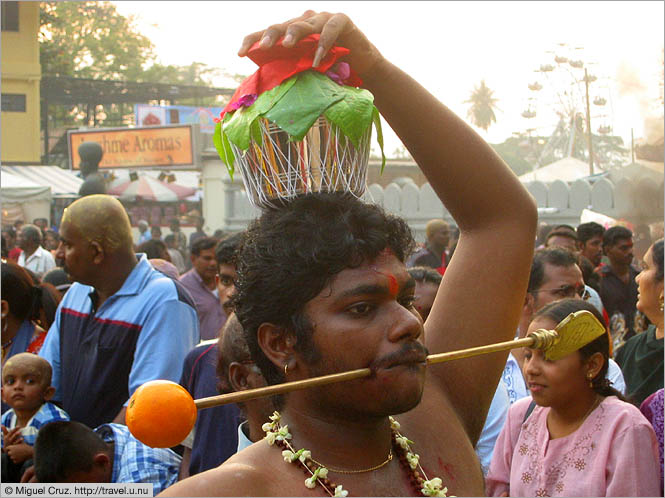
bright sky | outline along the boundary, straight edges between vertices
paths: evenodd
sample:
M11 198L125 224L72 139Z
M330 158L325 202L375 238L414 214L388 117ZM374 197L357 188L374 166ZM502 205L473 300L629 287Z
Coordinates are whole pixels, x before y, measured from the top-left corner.
M161 63L186 65L196 61L234 73L249 75L257 69L253 62L236 54L244 35L301 14L305 9L346 13L388 59L410 74L462 118L466 116L468 104L463 103L483 78L498 100L497 122L482 136L492 143L501 142L516 132L532 128L545 135L551 133L558 119L550 112L557 95L542 73L534 71L544 64L554 64L554 54L587 61L590 73L599 78L591 87L590 97L602 96L609 102L605 107L592 106L592 129L602 124L611 126L629 148L632 127L636 139L651 132L645 128L645 117L652 116L662 131L663 108L657 101L663 68L664 3L659 1L567 2L484 2L350 1L342 2L248 1L244 2L172 1L162 2L123 1L115 3L122 16L134 15L136 25L153 43ZM568 82L568 64L547 75L552 79ZM520 116L530 102L537 110L537 118L527 119ZM399 142L386 132L386 153L390 155ZM539 92L530 91L527 85L537 81L545 87ZM235 84L219 81L221 87Z

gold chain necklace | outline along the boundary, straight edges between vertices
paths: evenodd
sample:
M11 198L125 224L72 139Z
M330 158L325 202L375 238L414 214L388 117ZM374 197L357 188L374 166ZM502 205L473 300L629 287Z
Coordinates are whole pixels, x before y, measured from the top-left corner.
M310 457L311 461L320 467L324 467L328 469L329 472L344 474L356 474L369 472L377 470L383 467L387 464L392 461L393 457L392 446L391 447L387 459L381 463L372 467L366 469L358 470L347 470L335 469L321 463L317 461Z
M344 474L354 474L373 471L382 467L392 460L394 447L400 463L408 473L410 482L416 492L424 496L437 497L447 497L447 489L440 478L436 477L429 479L419 462L419 456L412 451L410 445L415 444L399 433L400 424L389 416L391 428L391 447L387 461L368 469L351 471L329 469L311 457L311 452L304 448L297 450L288 442L292 438L287 425L282 426L280 422L281 416L276 410L270 418L270 422L265 423L262 428L266 434L265 438L270 446L274 445L282 449L282 456L287 463L300 465L308 477L305 481L305 486L310 489L314 489L319 484L330 497L347 497L349 492L341 486L327 478L329 471Z
M596 397L590 408L587 412L582 419L582 420L579 425L580 426L582 425L594 409L599 405L602 400L602 397L597 394L596 393Z

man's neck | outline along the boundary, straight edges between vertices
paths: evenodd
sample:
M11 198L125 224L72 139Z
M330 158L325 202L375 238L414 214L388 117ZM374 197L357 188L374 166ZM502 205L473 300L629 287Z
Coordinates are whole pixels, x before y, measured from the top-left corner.
M299 410L287 407L282 413L282 425L288 425L293 438L293 446L299 448L306 448L312 452L313 458L333 468L350 469L366 468L370 464L384 460L391 449L391 439L390 420L386 417L367 419L359 422L322 417L318 414L309 414Z
M123 261L112 262L107 268L114 270L102 276L99 283L93 285L98 296L96 307L98 310L104 302L121 288L137 264L136 257Z
M621 264L617 264L613 262L610 262L610 267L613 273L614 273L618 276L623 276L629 273L629 271L630 265Z
M436 255L440 257L442 257L445 250L445 247L439 246L428 242L427 245L428 249Z
M34 254L37 250L39 246L34 246L36 247L23 249L25 260L26 260Z
M616 265L610 261L611 272L615 274L615 276L625 284L628 284L630 279L630 265Z
M106 482L112 482L113 474L114 463L115 449L115 442L107 442L106 444L108 449L107 454L109 458L110 462L109 466L108 481Z
M21 428L25 427L33 416L40 410L42 405L41 405L36 408L29 410L20 410L14 409L14 413L16 414L17 419L16 426Z
M206 281L200 273L195 269L193 270L196 271L204 286L210 290L214 292L216 285L215 279L210 280Z

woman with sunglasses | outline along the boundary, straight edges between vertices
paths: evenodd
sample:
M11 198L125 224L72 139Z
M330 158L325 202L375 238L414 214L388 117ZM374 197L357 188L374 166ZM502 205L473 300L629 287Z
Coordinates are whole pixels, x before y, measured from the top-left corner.
M487 491L490 496L656 496L660 492L657 443L653 429L636 407L624 401L620 393L611 387L605 378L609 356L609 339L606 333L560 360L547 360L541 351L527 349L524 370L531 396L516 402L509 411L506 423L497 441L487 480ZM552 329L571 313L582 310L590 311L602 324L602 317L595 307L579 299L564 299L547 305L537 312L529 327L529 333L539 329Z

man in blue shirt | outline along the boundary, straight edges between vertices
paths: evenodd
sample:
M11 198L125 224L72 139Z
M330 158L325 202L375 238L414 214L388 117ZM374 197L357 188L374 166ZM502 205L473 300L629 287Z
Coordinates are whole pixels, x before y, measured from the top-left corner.
M188 438L183 442L184 450L180 474L181 479L218 466L236 452L238 441L237 427L240 420L240 412L236 403L203 409L199 414L194 429ZM213 396L219 393L216 370L218 363L218 339L203 341L185 357L180 384L187 389L195 399ZM236 256L242 241L243 232L226 237L219 242L215 250L215 257L217 262L216 287L218 294L219 306L224 308L225 312L232 316L231 295L235 292L236 268ZM225 321L217 320L218 332L223 324L226 330ZM242 329L235 318L235 327Z
M108 195L91 195L77 200L64 211L60 229L61 241L57 254L65 260L65 269L74 282L60 304L55 318L40 353L54 367L52 384L56 389L55 400L59 400L72 419L93 427L110 422L125 423L125 403L140 384L156 379L179 380L185 354L199 341L198 320L193 302L181 285L153 268L144 255L134 255L129 218L120 202Z

